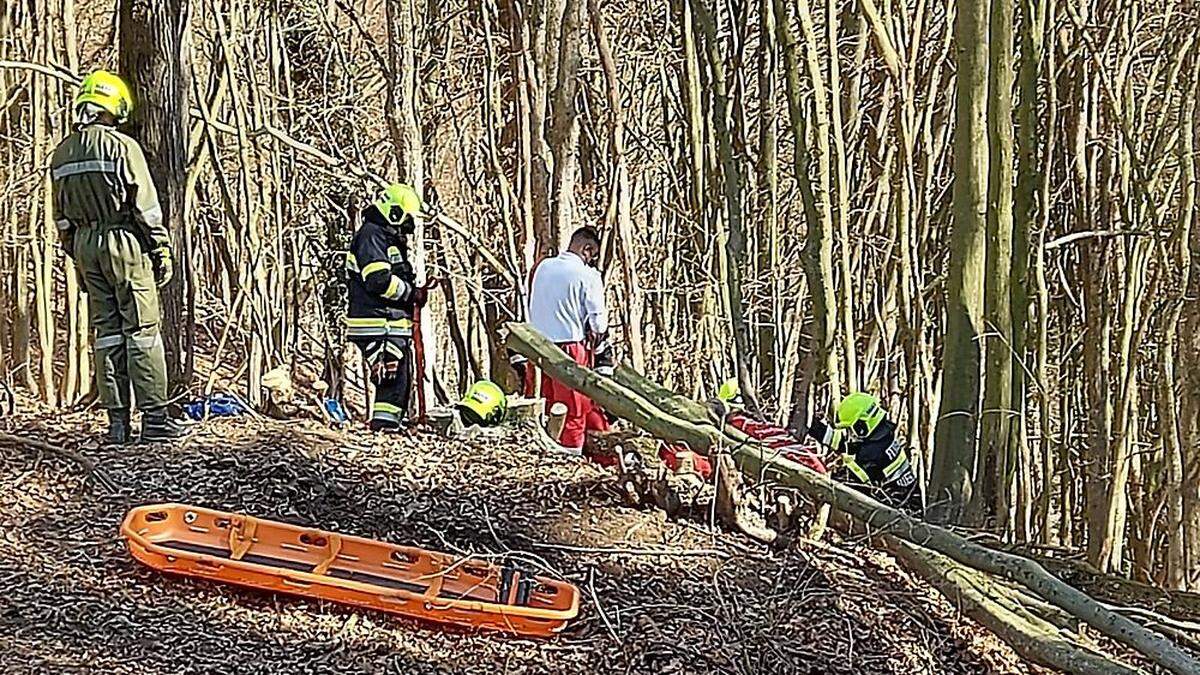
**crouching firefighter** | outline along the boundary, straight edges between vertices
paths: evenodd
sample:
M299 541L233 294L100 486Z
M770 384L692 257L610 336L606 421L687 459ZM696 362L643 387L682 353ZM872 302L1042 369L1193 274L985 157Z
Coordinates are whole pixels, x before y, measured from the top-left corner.
M421 212L421 200L413 188L407 185L393 184L384 189L374 203L364 211L362 225L354 235L346 260L349 300L347 323L347 336L362 352L376 393L369 424L372 431L398 430L406 420L413 377L412 351L413 315L425 302L426 289L417 287L408 252L408 238L415 230L414 217Z
M489 380L481 380L473 384L467 391L463 398L456 406L464 423L469 425L486 426L494 426L503 422L507 411L507 396L499 386Z
M888 418L887 412L876 397L862 392L850 394L836 408L836 423L831 427L819 418L809 423L808 434L823 445L842 454L842 467L834 476L848 483L870 487L866 491L892 506L913 513L920 513L923 507L919 486L904 441L896 435L897 425Z
M84 78L75 101L75 130L59 144L51 159L53 213L65 253L73 259L88 297L90 323L94 333L95 373L99 402L107 411L109 422L106 442L117 444L133 440L130 418L131 394L143 413L141 440L162 441L185 437L190 429L168 416L168 386L158 290L172 279L173 268L170 238L143 151L134 139L116 130L132 114L133 102L128 85L113 73L97 71Z

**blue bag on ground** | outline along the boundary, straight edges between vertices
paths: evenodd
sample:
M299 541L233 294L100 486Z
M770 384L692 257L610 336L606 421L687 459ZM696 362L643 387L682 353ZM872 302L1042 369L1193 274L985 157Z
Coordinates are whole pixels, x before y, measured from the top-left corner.
M339 424L346 423L349 419L347 414L341 403L334 399L325 399L324 404L325 410L333 421Z
M183 411L193 420L200 420L205 417L206 409L209 417L226 417L243 415L248 411L240 400L228 394L214 394L205 399L199 399L183 404Z

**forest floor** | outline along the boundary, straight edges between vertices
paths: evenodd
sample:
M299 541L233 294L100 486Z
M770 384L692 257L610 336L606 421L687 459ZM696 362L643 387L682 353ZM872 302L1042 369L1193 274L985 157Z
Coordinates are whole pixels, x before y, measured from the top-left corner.
M886 556L844 541L823 547L799 542L786 552L770 552L747 539L623 506L610 472L575 458L546 454L518 430L505 436L449 441L431 435L393 436L331 431L316 423L243 418L206 421L192 438L176 445L99 448L100 413L31 412L0 419L0 431L75 450L93 460L118 491L109 490L74 462L24 444L0 440L0 673L21 673L562 673L1041 673ZM523 565L545 568L579 586L585 596L580 616L556 639L538 640L446 630L383 614L159 574L132 560L116 533L128 506L165 501L186 502L439 550L510 553ZM672 555L616 553L613 549L671 549Z

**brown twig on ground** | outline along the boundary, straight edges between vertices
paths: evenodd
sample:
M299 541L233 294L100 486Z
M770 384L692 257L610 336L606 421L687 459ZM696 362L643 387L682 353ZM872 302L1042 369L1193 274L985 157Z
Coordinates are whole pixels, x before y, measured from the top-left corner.
M114 494L120 492L120 486L114 481L90 459L69 448L56 446L37 440L15 434L0 432L0 443L31 448L43 452L51 454L73 461L81 467L103 487Z

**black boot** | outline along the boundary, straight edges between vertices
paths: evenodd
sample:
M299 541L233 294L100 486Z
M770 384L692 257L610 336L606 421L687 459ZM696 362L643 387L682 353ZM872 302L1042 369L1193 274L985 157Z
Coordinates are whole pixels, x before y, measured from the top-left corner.
M165 408L145 412L143 416L141 440L147 442L172 441L187 437L192 432L189 427L169 416Z
M129 443L131 439L131 435L130 413L128 409L107 409L108 419L108 429L104 439L105 443L111 445L121 445Z
M372 419L369 423L369 429L374 432L395 433L402 430L402 426L401 422Z

